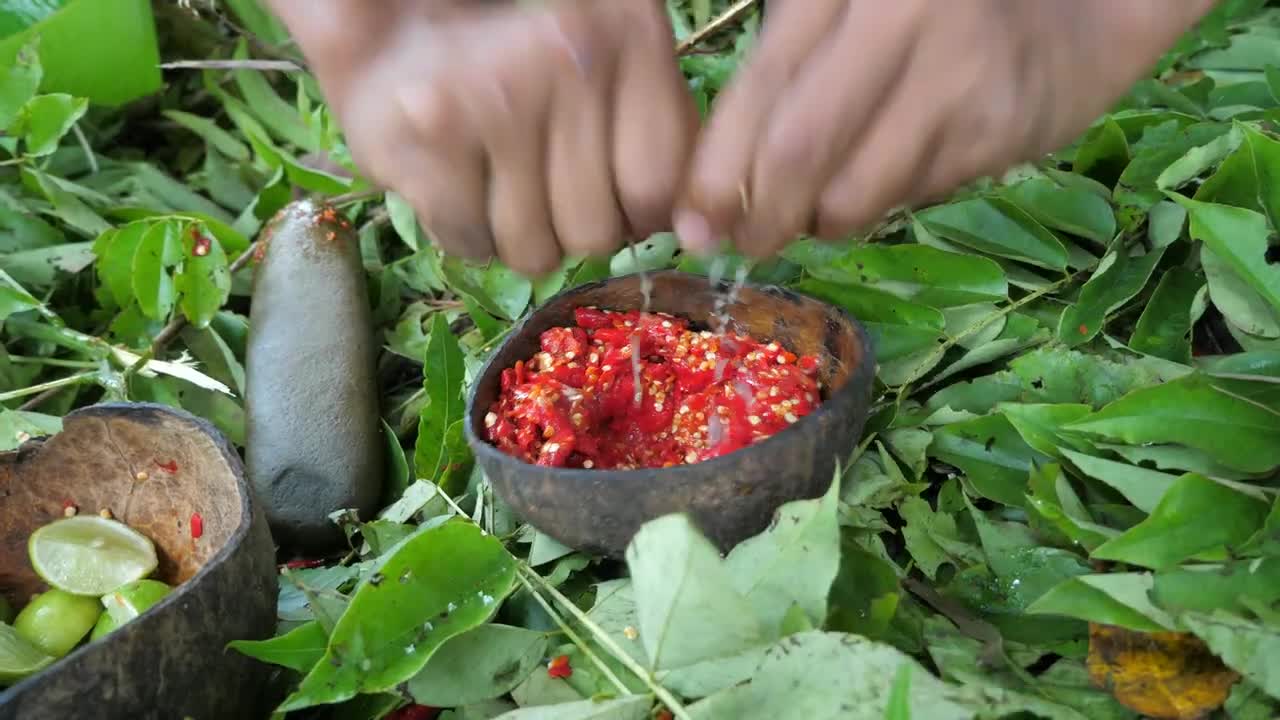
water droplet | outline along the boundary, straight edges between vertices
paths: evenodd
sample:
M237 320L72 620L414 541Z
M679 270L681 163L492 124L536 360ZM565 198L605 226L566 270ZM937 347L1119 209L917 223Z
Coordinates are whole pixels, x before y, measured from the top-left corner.
M370 659L367 658L362 660L360 664L361 670L365 672L369 672L372 668L372 663Z
M412 655L416 650L415 645L409 643L404 650L406 655Z
M480 597L482 604L486 606L490 605L494 602L494 598L489 595L484 593L480 593Z
M399 580L402 584L410 581L412 575L411 570L407 569L399 576Z
M455 611L457 607L456 603L450 601L447 606L447 612L451 613Z
M424 623L423 629L428 632L432 631L434 627L432 623L429 621Z

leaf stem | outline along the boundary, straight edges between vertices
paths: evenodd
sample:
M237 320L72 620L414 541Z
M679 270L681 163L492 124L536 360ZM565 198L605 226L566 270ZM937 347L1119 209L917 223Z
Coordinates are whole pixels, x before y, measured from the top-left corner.
M628 654L580 608L534 571L527 570L543 587L546 592L567 610L579 622L588 629L598 642L625 667L643 681L679 720L692 720L687 711L679 701ZM527 567L521 560L522 567Z
M518 562L516 576L520 583L543 608L566 636L570 639L623 695L634 695L623 682L585 642L576 633L556 610L542 597L525 576L526 569L523 564Z
M10 355L9 360L17 364L39 364L58 367L73 368L97 368L99 363L92 361L85 361L54 358L32 357L28 356Z

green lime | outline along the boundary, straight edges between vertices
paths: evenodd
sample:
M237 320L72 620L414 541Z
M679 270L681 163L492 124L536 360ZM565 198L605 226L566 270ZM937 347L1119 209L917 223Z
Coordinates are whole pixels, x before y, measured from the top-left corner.
M16 683L26 677L39 671L54 662L55 658L45 653L20 635L12 626L0 622L0 687Z
M142 579L125 585L101 598L102 604L117 626L130 621L157 603L171 592L172 588L164 583L156 580Z
M17 632L45 653L57 657L62 657L71 651L93 628L102 610L97 601L90 597L75 595L55 588L35 596L18 615L12 626Z
M154 545L147 537L118 521L92 515L62 519L41 527L31 535L28 546L31 562L36 573L53 587L78 595L100 597L126 584L146 577L157 567L157 558Z
M14 613L12 607L6 598L2 595L0 595L0 623L11 623L13 619Z
M90 642L93 642L109 634L119 627L119 624L114 620L110 614L106 612L102 612L90 635Z

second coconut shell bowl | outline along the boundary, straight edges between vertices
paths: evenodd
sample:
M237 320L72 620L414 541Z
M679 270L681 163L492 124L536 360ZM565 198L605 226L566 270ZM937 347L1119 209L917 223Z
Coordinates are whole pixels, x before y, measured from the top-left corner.
M532 526L570 547L595 554L621 558L634 534L646 522L671 513L686 513L722 552L765 529L778 506L793 500L819 497L829 488L837 462L846 459L858 441L868 413L876 363L865 329L840 308L778 287L747 284L726 309L732 328L762 341L775 340L797 354L819 356L823 401L815 411L768 439L706 462L658 469L600 470L543 467L524 462L499 450L484 439L484 417L499 393L501 371L538 353L540 334L551 327L573 325L575 308L586 306L625 311L643 308L640 275L629 275L575 287L556 296L528 316L489 359L468 399L466 436L478 460L499 496ZM677 271L651 272L652 292L650 310L688 318L695 327L710 327L717 302L729 288L726 282L714 288L706 277Z

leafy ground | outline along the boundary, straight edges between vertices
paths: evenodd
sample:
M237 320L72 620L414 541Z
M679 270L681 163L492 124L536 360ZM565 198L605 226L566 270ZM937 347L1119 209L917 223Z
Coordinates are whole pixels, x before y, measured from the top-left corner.
M379 364L383 417L401 442L389 444L388 506L368 524L345 522L354 550L319 567L287 567L281 575L280 638L236 647L276 666L283 714L380 718L408 698L461 718L966 718L1276 717L1280 710L1280 391L1280 67L1280 8L1259 0L1227 1L1070 149L967 189L940 206L892 213L873 234L836 247L804 241L750 270L753 280L783 284L848 307L872 332L880 358L875 415L826 497L784 506L785 521L722 558L683 517L662 518L642 530L623 565L581 555L522 525L493 496L463 447L417 442L419 423L448 428L466 383L512 322L563 287L637 269L630 255L570 262L538 282L439 256L402 201L309 166L322 151L347 164L341 138L308 74L284 33L249 0L160 7L161 58L239 60L228 67L167 69L162 92L117 110L104 84L92 103L71 94L37 93L42 64L0 49L0 197L1 447L56 430L69 409L116 398L171 403L208 418L241 446L250 244L261 224L297 192L333 196L357 226L384 349ZM727 80L758 25L750 14L682 60L693 89L704 102ZM706 272L663 234L646 242L639 264ZM721 0L671 0L681 38L727 7ZM422 383L425 357L466 366L464 381ZM23 25L0 10L3 35ZM43 54L52 69L75 61Z

